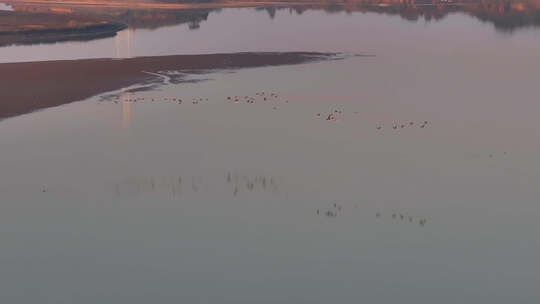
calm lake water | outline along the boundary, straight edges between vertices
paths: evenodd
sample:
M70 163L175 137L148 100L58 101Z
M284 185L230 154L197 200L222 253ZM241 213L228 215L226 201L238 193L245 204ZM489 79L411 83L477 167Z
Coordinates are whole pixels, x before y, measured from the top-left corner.
M503 34L491 25L458 13L436 22L410 22L399 17L370 13L332 14L311 10L298 15L279 10L273 20L264 12L251 9L229 9L213 14L195 31L184 25L122 32L115 38L84 42L0 48L2 61L253 51L337 51L375 55L301 65L214 72L193 76L193 83L164 85L152 91L121 94L121 100L95 98L0 121L0 241L0 303L479 303L539 303L540 274L540 160L540 85L540 29L529 28ZM257 97L254 104L244 102L244 96ZM163 99L182 98L182 104ZM256 94L264 90L267 100ZM336 120L325 120L333 112ZM194 105L192 98L204 99Z

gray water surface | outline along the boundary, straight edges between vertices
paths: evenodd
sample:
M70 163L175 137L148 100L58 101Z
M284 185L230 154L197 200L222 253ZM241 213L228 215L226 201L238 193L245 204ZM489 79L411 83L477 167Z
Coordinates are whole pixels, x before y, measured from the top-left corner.
M437 23L413 23L391 16L372 14L333 15L311 12L299 15L277 14L275 20L260 18L258 11L232 8L212 17L196 32L180 26L133 32L131 55L269 50L341 51L376 55L300 65L214 72L192 77L206 81L165 85L150 91L119 94L119 99L99 97L0 121L0 302L5 303L516 303L539 303L540 142L539 101L540 42L538 31L530 29L503 36L488 25L463 15L452 15ZM114 38L94 42L69 44L63 56L114 55ZM48 51L57 46L19 47L31 54ZM245 103L244 96L256 97L255 103ZM89 53L76 53L87 44ZM333 112L334 120L325 120Z

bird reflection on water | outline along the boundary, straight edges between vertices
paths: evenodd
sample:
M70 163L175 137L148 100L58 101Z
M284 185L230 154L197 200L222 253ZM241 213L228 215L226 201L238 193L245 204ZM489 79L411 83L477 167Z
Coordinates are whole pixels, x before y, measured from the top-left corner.
M392 220L397 220L401 222L405 222L412 223L416 222L422 227L426 225L427 221L428 220L424 217L413 216L406 213L393 211L391 215ZM377 210L376 217L377 218L382 218L382 212L378 211Z
M317 208L314 213L318 216L323 216L329 218L335 218L343 214L344 212L352 210L352 208L344 208L343 204L335 203L331 203L329 207L323 208ZM393 211L391 214L391 219L401 222L416 223L421 226L425 226L427 222L427 218L423 217L415 216L409 214L405 212L401 212ZM380 210L375 213L375 218L379 219L383 218L383 214ZM353 207L359 207L356 203Z
M241 176L235 173L228 172L226 176L226 181L233 189L233 196L237 196L241 192L257 192L255 191L265 192L278 193L278 188L275 180L273 177L261 176L249 176L243 175Z
M189 176L187 185L185 185L185 178L181 176L175 177L131 177L115 183L111 186L115 196L135 196L145 194L169 194L174 197L186 194L201 194L204 192L218 191L223 189L234 197L248 193L266 193L275 194L279 193L278 183L274 177L265 175L257 175L253 176L236 174L229 171L226 175L224 184L222 179L206 178L199 176Z

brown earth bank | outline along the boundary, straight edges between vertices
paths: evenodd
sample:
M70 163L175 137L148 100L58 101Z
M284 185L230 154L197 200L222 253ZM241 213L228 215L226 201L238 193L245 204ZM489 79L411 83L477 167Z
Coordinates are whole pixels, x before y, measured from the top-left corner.
M85 40L103 37L114 36L118 31L128 27L125 24L92 16L69 15L42 13L35 13L11 11L0 11L0 46L15 44L25 44L55 42L66 40Z
M103 93L120 89L132 85L150 81L155 77L145 72L154 73L173 70L194 72L203 70L230 69L297 64L337 58L338 54L330 53L300 52L289 52L285 53L247 53L192 55L182 55L151 57L142 57L126 59L94 59L55 61L12 63L0 64L0 119L27 113L40 109L56 106L88 98Z

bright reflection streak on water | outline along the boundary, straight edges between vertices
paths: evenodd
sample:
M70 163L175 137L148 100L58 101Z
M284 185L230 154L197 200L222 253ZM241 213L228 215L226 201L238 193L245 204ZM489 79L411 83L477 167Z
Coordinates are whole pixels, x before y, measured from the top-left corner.
M0 4L0 11L13 11L13 9L9 4L1 3Z

